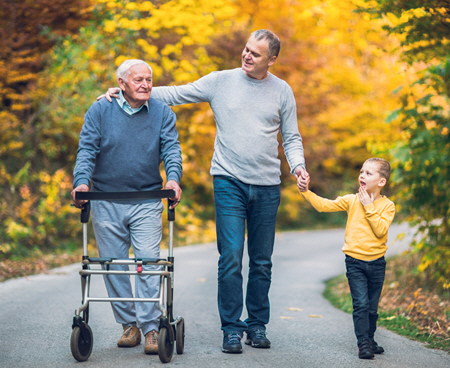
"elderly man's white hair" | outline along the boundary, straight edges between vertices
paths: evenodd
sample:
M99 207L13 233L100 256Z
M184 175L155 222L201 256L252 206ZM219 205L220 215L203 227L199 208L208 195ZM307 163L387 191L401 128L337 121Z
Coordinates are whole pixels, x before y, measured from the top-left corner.
M149 69L151 74L153 74L152 68L151 68L149 64L142 60L138 59L129 59L120 64L120 65L117 70L116 74L117 80L119 83L119 78L123 79L126 83L130 74L131 74L130 69L132 67L139 64L143 64L147 65Z

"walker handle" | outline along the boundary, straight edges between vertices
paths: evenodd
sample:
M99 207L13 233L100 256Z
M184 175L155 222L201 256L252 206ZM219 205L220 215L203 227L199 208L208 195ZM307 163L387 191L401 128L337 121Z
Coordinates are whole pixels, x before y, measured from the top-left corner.
M90 203L89 201L84 204L82 209L81 212L81 223L87 223L89 222L90 210Z
M175 208L171 209L169 208L176 202L169 199L168 200L168 221L175 221Z

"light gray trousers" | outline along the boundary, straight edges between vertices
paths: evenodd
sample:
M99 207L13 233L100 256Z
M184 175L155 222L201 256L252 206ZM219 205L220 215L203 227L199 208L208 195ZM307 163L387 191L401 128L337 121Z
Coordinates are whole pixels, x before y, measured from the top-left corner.
M91 208L92 221L100 257L105 258L129 258L130 244L133 248L135 258L160 258L160 243L162 236L162 220L163 204L160 200L148 203L134 204L113 203L106 201L91 201ZM111 302L111 304L116 321L124 327L135 325L141 328L144 335L150 331L159 329L159 318L161 314L157 303L143 302ZM133 297L132 287L129 275L103 275L109 297ZM145 275L135 277L135 292L137 298L157 298L159 294L159 288L160 276ZM109 269L124 270L130 269L128 265L114 265ZM144 265L143 270L158 270L161 266Z

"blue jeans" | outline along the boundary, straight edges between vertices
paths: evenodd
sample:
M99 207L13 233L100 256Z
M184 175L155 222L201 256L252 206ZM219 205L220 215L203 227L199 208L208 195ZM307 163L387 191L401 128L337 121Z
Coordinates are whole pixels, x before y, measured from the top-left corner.
M353 302L353 317L354 329L358 345L364 339L373 340L378 317L378 304L382 289L385 276L386 261L383 257L369 262L356 259L346 255L345 262L347 271L346 274Z
M279 186L259 186L245 184L234 178L223 176L214 176L214 191L218 250L220 255L218 267L218 306L223 333L236 332L241 334L245 331L256 328L265 328L270 316L269 292L271 281L272 256L274 243L276 217L280 199L280 191ZM247 222L249 266L249 272L247 284L246 303L248 318L244 321L240 321L243 308L243 289L242 262L245 238L246 222Z

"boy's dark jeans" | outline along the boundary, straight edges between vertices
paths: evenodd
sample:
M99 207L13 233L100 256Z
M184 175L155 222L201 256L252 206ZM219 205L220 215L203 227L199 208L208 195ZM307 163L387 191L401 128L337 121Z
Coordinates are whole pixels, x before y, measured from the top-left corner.
M357 339L359 345L363 339L368 339L373 340L378 316L377 312L379 300L383 285L385 274L386 262L384 256L371 262L359 260L346 255L345 262L347 271L346 274L350 289L353 302L353 318L354 328Z

